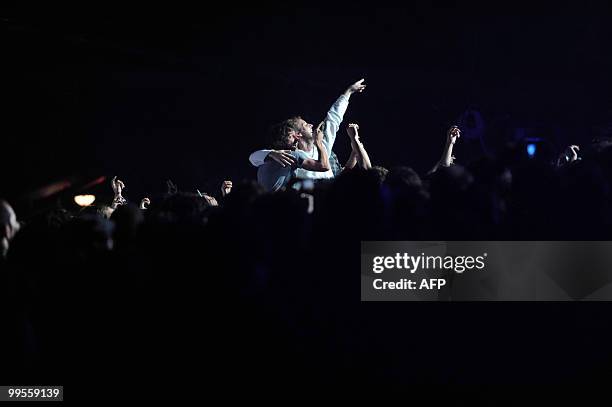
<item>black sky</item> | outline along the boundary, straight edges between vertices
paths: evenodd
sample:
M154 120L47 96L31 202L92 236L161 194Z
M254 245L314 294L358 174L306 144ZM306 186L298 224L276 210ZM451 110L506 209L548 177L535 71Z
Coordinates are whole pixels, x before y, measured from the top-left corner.
M542 136L581 143L592 136L594 126L612 121L610 29L609 16L598 10L563 5L549 12L520 13L503 9L494 14L459 6L416 5L405 8L367 8L357 5L298 8L292 6L190 11L146 10L32 10L0 15L3 61L3 138L2 183L5 196L17 196L30 189L70 175L121 175L136 194L163 189L168 177L186 189L214 190L222 179L253 178L255 174L247 159L250 151L264 146L266 127L293 114L301 114L313 122L321 119L330 105L348 84L364 76L369 86L366 92L353 98L345 121L360 122L364 140L376 164L390 166L404 163L424 172L438 157L445 129L468 107L477 107L484 114L491 146L503 140L514 127L536 127ZM341 160L348 154L348 141L340 134L336 148Z

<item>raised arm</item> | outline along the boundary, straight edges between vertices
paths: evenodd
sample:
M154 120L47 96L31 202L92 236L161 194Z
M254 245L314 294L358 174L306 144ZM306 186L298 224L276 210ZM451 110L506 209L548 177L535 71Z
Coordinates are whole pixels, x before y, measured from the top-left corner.
M367 170L372 168L369 156L365 149L363 144L360 139L358 131L359 131L359 125L352 123L347 127L347 132L351 140L352 151L355 152L359 163L360 167Z
M460 137L460 129L456 126L451 126L447 133L447 138L445 147L441 158L427 174L431 174L437 171L440 166L448 167L452 165L455 158L452 154L454 145Z
M342 170L344 171L352 169L357 165L357 162L359 158L359 152L353 148L352 149L350 155L347 161Z
M351 95L356 92L361 93L367 86L363 83L365 79L362 79L349 86L341 96L337 99L328 112L325 120L324 137L324 144L327 149L328 154L330 154L336 137L337 132L343 119L345 113L348 107L349 100Z
M318 150L318 160L307 158L304 159L300 167L310 171L324 172L330 170L329 156L323 143L324 135L322 128L325 122L321 122L316 128L314 144Z
M112 210L116 209L118 206L127 204L127 200L122 196L122 192L125 188L125 184L115 176L111 181L111 186L113 190L114 196L111 205Z
M365 78L364 80L363 78L358 81L352 84L347 88L343 94L347 99L350 98L351 95L356 92L361 93L365 89L367 85L364 84Z

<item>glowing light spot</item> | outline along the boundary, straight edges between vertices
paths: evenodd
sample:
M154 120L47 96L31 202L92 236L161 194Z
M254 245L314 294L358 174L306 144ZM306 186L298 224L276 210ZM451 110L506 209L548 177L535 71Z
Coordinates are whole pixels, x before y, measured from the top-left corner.
M74 198L75 203L80 206L84 207L86 206L90 206L95 200L95 196L93 195L76 195Z
M531 157L535 156L536 150L536 145L534 144L528 144L527 147L527 154Z

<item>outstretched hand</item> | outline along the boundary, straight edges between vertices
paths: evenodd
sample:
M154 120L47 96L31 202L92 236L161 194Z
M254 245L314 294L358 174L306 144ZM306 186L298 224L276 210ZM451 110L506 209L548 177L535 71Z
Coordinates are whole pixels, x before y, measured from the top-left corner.
M364 83L365 79L360 79L360 80L356 82L349 86L345 93L348 96L355 92L360 93L367 87Z
M456 142L460 137L461 133L461 131L458 126L451 126L447 133L447 139L450 144L455 144Z
M122 191L125 189L125 185L122 181L117 179L117 175L116 177L115 175L111 181L111 186L113 190L115 196L120 196Z

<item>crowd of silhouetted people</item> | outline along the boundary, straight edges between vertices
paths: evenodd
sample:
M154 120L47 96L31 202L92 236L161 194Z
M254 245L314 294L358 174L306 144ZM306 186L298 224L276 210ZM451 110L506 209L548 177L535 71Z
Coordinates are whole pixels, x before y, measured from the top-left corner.
M513 349L497 350L493 344L506 334L508 314L498 309L500 321L480 309L469 317L455 309L408 305L360 304L359 293L360 242L368 240L610 240L612 236L612 142L602 141L582 148L580 159L563 163L527 156L522 145L509 146L494 157L484 157L466 166L441 167L429 175L420 175L409 167L352 169L300 191L290 187L268 194L255 182L226 183L219 197L170 189L166 195L139 204L116 199L106 207L89 207L73 214L60 207L20 224L6 201L2 210L3 254L2 261L2 382L65 383L87 377L128 382L133 376L151 383L214 381L275 386L281 384L394 381L431 382L494 381L513 376L535 349L519 355ZM463 333L481 329L484 324L492 329L482 343ZM574 360L577 371L594 369L588 356ZM561 369L546 377L574 380L574 372ZM525 381L541 379L538 366L521 374ZM537 360L555 365L553 353L559 350L553 347ZM524 319L527 329L537 330L541 322L534 317ZM113 178L113 189L120 194L123 183ZM553 327L547 334L552 341L558 333ZM609 340L603 335L594 341Z

